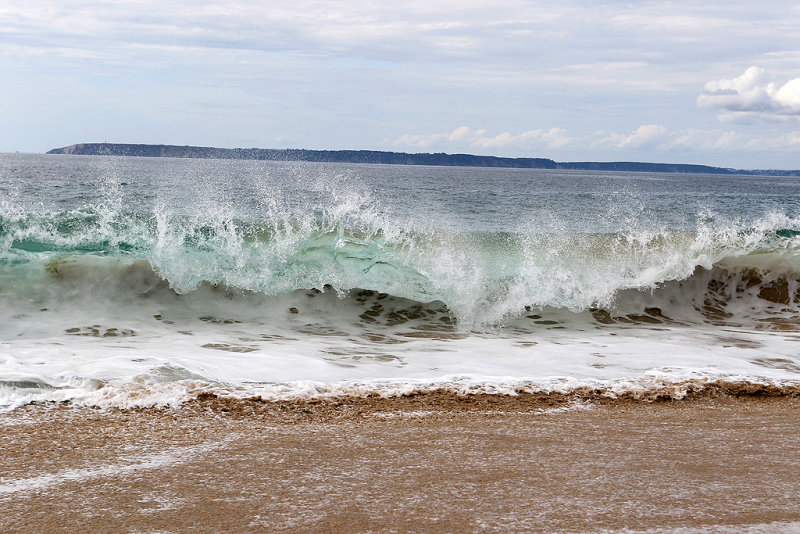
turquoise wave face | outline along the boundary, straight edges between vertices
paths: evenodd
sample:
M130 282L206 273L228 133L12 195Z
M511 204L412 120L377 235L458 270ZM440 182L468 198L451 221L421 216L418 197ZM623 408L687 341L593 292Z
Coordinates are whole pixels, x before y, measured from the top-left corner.
M613 308L624 291L653 291L670 282L691 279L700 267L707 270L722 264L732 271L756 270L762 277L794 280L800 272L798 221L774 214L746 227L704 228L694 231L624 232L609 234L554 234L550 233L421 231L365 224L352 218L257 221L215 216L195 217L158 212L142 214L97 207L58 212L24 213L0 218L0 272L7 287L26 279L32 285L67 279L104 280L109 287L119 287L118 279L135 266L137 283L150 287L162 284L178 294L189 293L204 285L218 285L234 290L274 295L289 294L299 290L329 287L344 295L351 290L370 290L420 302L442 301L457 319L467 325L501 322L534 308L561 308L577 311L595 308Z
M175 294L187 294L206 284L275 296L328 285L342 294L361 288L421 302L442 301L462 324L493 324L524 313L526 308L552 307L574 311L614 307L625 291L648 292L733 259L762 272L791 278L797 270L800 230L800 181L759 177L691 177L601 173L521 172L485 169L417 168L101 158L60 159L27 157L17 160L0 157L0 274L8 287L20 279L48 284L48 267L83 257L102 257L130 263L140 260Z

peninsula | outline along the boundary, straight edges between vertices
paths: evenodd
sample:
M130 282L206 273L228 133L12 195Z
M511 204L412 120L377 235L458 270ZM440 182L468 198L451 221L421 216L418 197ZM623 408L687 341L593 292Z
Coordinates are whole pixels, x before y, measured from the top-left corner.
M167 145L100 143L83 143L50 150L46 154L190 158L320 162L382 164L518 168L531 169L551 169L680 173L735 174L784 176L800 176L800 170L746 170L689 164L629 162L559 162L545 158L516 158L459 154L433 153L410 153L366 150L335 150L228 148Z

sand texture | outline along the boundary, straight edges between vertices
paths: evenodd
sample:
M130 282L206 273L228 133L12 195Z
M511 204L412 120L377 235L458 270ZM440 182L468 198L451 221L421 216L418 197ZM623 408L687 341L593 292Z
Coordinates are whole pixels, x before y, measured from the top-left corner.
M365 400L328 405L260 406L243 409L209 397L179 409L104 412L83 408L31 406L0 416L0 532L586 532L621 531L692 532L714 527L713 532L800 531L800 399L793 397L763 398L701 398L689 401L651 402L516 404L514 400L434 398Z

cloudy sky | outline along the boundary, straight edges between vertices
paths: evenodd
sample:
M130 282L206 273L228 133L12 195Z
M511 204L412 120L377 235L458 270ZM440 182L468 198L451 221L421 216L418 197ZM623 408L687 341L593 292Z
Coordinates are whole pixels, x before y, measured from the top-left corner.
M250 2L156 1L0 1L0 152L39 152L73 143L97 141L239 147L343 148L547 157L561 161L622 160L700 163L738 168L800 168L800 3L772 0L590 2L586 1L460 0Z

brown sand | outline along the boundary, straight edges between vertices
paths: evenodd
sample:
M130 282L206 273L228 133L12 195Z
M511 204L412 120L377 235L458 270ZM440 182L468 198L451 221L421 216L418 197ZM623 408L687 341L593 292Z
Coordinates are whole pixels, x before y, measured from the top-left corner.
M580 404L505 397L424 396L392 400L368 399L313 404L227 403L209 396L179 410L161 410L100 412L91 409L28 407L0 417L0 532L260 532L269 531L313 532L416 531L589 532L626 529L700 529L713 525L755 531L800 529L800 399L796 397L706 397L689 401Z

